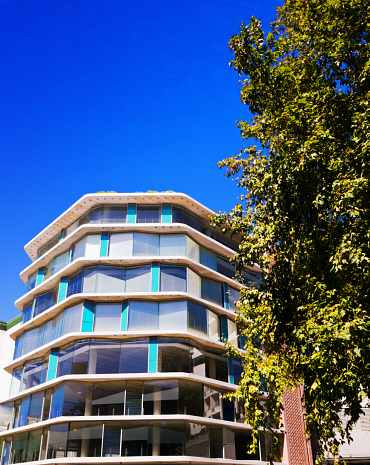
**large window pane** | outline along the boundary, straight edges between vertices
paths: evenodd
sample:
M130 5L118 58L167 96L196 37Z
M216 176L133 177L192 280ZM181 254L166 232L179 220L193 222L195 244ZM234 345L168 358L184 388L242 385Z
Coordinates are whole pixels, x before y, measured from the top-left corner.
M109 244L109 256L113 258L122 258L131 257L133 254L133 233L119 233L117 234L111 234Z
M83 281L82 288L80 292L87 293L94 293L96 292L97 284L98 271L98 267L94 267L92 268L88 268L83 270Z
M102 293L123 293L125 290L125 268L107 267L99 266L98 271L97 288L95 292Z
M95 312L94 331L98 331L102 332L109 331L119 331L121 327L122 304L96 304L95 308Z
M143 401L143 405L144 415L174 414L184 413L179 410L179 382L176 380L168 380L164 381L144 382Z
M28 434L29 433L26 432L15 435L13 439L12 444L11 463L18 463L25 462L26 460L26 454L28 438Z
M51 425L49 429L47 458L50 459L58 458L62 458L66 456L67 443L68 429L68 423L63 423L61 424Z
M120 456L121 429L121 425L113 423L106 423L104 426L104 438L102 450L102 457L113 457Z
M41 360L37 361L29 362L25 364L22 382L22 389L20 390L28 389L43 383L46 381L47 366L48 364L47 360Z
M230 278L234 278L235 276L235 263L233 263L228 260L223 259L219 257L217 259L217 271L222 274Z
M163 292L179 291L186 292L186 267L176 267L164 265L161 265L160 270L160 290Z
M104 206L103 209L102 219L102 223L126 223L127 211L127 207L125 206Z
M134 256L155 256L159 255L159 235L154 234L134 233Z
M28 353L37 348L38 336L39 330L40 329L36 328L35 329L25 332L23 336L23 345L22 354L24 354Z
M14 354L13 359L15 359L21 356L22 355L23 347L23 335L16 339L15 344Z
M150 438L149 446L154 453L158 438L160 437L160 455L169 456L178 456L185 455L186 431L186 426L185 422L166 421L164 422L156 422L151 424L152 433L149 438ZM157 429L159 434L155 434Z
M150 450L150 454L148 454L148 426L142 422L131 422L123 424L122 433L122 444L121 455L125 457L136 456L143 456L152 455Z
M159 330L179 330L186 331L187 327L187 301L173 301L171 302L160 302L159 307Z
M59 352L59 356L57 370L57 377L58 377L71 374L72 367L73 357L74 346L70 346L65 348Z
M23 367L19 367L13 371L10 389L9 396L12 396L16 394L20 391L21 381L23 371Z
M39 429L34 431L30 431L28 435L27 448L26 460L27 462L32 461L38 461L39 457L41 442L42 429Z
M140 341L125 343L121 343L120 364L120 373L146 373L148 370L148 340Z
M78 304L74 306L67 309L63 312L63 335L73 332L78 332L81 330L82 308L82 304Z
M129 319L128 330L133 331L154 330L158 329L158 303L145 302L139 301L130 301L129 306Z
M56 290L54 290L50 292L42 295L37 296L35 300L34 315L34 317L40 314L45 311L56 303L56 294L57 294Z
M72 255L71 257L72 261L85 256L86 238L85 236L84 238L83 238L74 244L74 247L72 251Z
M85 413L85 407L86 399L91 399L91 392L92 386L86 384L78 383L66 383L65 387L64 396L62 415L65 416L83 416Z
M32 424L37 422L41 420L41 416L43 403L44 394L43 392L39 392L32 395L30 399L29 411L28 412L27 424Z
M17 426L20 427L27 425L27 421L30 403L30 397L27 397L27 398L23 400L20 406L19 411L18 423Z
M126 292L151 292L151 266L143 266L139 267L127 268L126 273Z
M190 363L189 348L187 344L181 343L176 343L170 340L158 340L158 371L163 372L190 372Z
M202 298L209 301L221 306L223 305L223 300L222 289L223 291L222 283L215 281L203 278L202 279Z
M208 250L201 246L200 251L200 263L205 266L214 270L217 270L217 259L216 255L212 252Z
M89 373L104 374L119 373L120 355L120 345L118 342L100 341L91 341L90 346Z
M81 293L82 292L82 288L83 280L82 273L78 273L80 274L76 275L69 279L67 293L67 297L68 297L77 293Z
M94 384L92 400L92 415L123 415L123 408L125 396L125 381L112 381L110 382Z
M101 235L99 234L95 234L93 235L87 235L85 238L85 251L84 256L87 258L98 258L100 255L100 249Z
M193 332L197 334L203 335L207 335L207 328L208 330L207 321L207 308L201 305L194 303L196 302L188 301L188 329Z
M67 456L88 457L101 457L102 430L103 432L102 424L79 422L77 423L71 422L69 430L67 448Z
M27 322L28 321L32 318L33 306L33 302L31 302L23 308L22 313L22 318L21 320L22 324Z
M126 394L125 411L125 415L142 415L142 399L143 383L140 381L127 381L126 386Z
M160 210L159 206L139 205L137 205L137 223L161 223Z
M190 422L187 422L187 434L186 451L186 455L193 456L210 458L209 447L209 437L208 428L206 425L202 425Z
M69 251L60 255L54 259L52 269L52 274L54 274L61 270L63 268L68 265L69 253Z
M65 388L65 384L63 384L63 385L55 390L54 391L52 397L51 407L50 412L50 419L62 416L63 412L63 407Z
M186 236L183 234L161 234L160 237L160 256L184 256L186 255L185 251L186 247Z

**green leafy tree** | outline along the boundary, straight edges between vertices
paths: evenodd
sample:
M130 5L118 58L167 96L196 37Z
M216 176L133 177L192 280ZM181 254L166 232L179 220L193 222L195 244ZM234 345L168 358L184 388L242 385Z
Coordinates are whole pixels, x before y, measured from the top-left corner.
M264 271L264 280L259 289L250 287L241 296L237 320L246 339L246 354L243 358L244 374L236 395L245 401L247 422L253 426L257 438L257 428L264 426L273 431L279 427L283 392L303 384L308 433L318 435L320 457L329 452L337 454L340 442L349 437L352 427L362 413L361 403L370 390L370 186L370 139L370 2L366 0L286 0L268 34L264 33L260 21L252 17L249 26L242 24L239 34L232 37L229 44L235 58L230 65L242 76L241 101L248 106L253 116L250 122L238 122L242 138L259 141L259 149L252 145L237 155L220 162L218 166L227 168L226 175L235 179L245 191L239 204L229 213L219 213L213 221L225 229L242 235L242 241L236 257L240 265L258 264ZM267 388L269 396L263 405L260 399L262 384ZM343 426L338 414L344 408L350 420ZM275 455L279 452L275 437Z

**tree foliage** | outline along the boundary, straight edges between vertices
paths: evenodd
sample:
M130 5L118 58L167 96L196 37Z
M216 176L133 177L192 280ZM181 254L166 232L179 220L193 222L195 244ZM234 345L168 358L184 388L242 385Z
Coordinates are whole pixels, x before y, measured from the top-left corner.
M249 106L253 116L251 121L238 123L243 138L258 140L261 151L252 145L238 154L218 164L246 190L240 202L230 213L216 215L214 222L229 231L242 234L242 241L236 257L241 265L258 264L265 272L261 288L248 288L240 298L238 320L246 340L246 354L243 358L244 374L236 395L245 400L247 422L256 429L264 425L273 430L279 427L282 392L304 383L304 400L308 433L316 431L319 441L319 455L338 452L338 444L347 437L362 411L361 402L370 390L370 189L370 104L370 2L366 0L286 0L268 34L264 33L260 22L252 16L250 25L242 24L239 34L232 37L229 45L236 58L229 64L242 76L241 101ZM260 401L262 383L267 387L269 398L263 406ZM343 426L338 415L343 408L351 419ZM340 439L334 437L339 430Z

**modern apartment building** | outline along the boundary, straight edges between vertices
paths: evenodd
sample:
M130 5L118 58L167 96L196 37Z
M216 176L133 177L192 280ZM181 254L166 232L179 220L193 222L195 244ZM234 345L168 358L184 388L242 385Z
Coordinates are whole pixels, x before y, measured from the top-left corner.
M235 323L235 303L242 285L234 280L235 268L230 259L239 244L209 225L210 210L183 193L161 193L108 194L102 193L85 195L26 245L25 250L33 261L20 275L30 290L15 302L21 313L21 323L3 328L4 375L1 379L4 390L10 384L10 389L1 406L2 465L38 461L46 464L105 463L119 464L144 463L159 464L192 463L265 464L269 438L261 436L258 454L249 455L246 449L251 439L250 427L244 425L243 405L222 398L223 394L235 389L242 371L240 363L226 355L224 339L242 349L243 343ZM243 277L246 284L260 281L260 271L256 268L246 270Z

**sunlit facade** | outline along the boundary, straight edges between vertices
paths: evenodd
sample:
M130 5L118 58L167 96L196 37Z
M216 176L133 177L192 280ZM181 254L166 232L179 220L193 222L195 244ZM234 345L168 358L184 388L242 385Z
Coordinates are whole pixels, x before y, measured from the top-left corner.
M238 244L209 225L210 210L186 195L177 193L110 194L85 195L24 247L33 263L20 274L30 290L15 303L21 314L21 322L9 331L15 348L13 359L7 361L4 368L11 378L10 392L1 407L3 426L0 436L2 440L2 465L35 461L49 463L200 463L265 464L269 438L261 437L258 454L248 455L247 447L251 440L251 428L244 424L243 405L223 399L222 395L235 389L242 371L240 363L226 355L224 340L228 340L241 349L243 344L235 323L235 304L242 286L234 279L235 269L231 259ZM244 282L260 282L260 273L257 268L245 271Z

